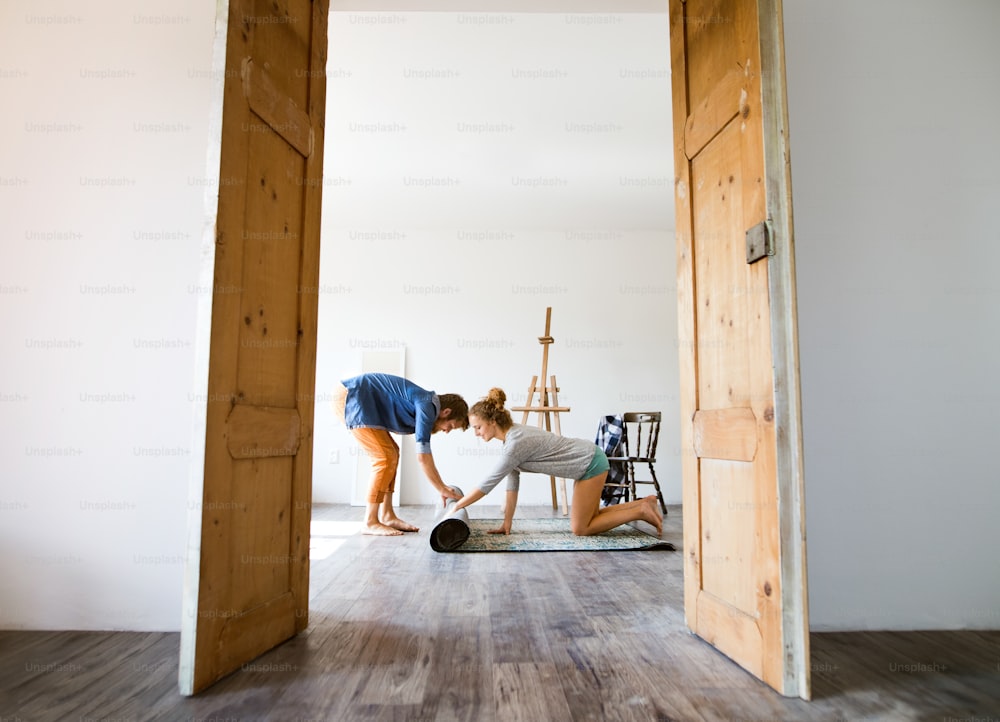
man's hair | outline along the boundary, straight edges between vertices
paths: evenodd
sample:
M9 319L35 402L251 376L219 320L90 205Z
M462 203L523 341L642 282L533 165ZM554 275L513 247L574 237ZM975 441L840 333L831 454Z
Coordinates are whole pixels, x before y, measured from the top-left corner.
M448 420L460 421L463 432L468 429L469 425L468 414L468 406L461 395L447 393L449 394L438 394L441 410L448 409L452 410Z

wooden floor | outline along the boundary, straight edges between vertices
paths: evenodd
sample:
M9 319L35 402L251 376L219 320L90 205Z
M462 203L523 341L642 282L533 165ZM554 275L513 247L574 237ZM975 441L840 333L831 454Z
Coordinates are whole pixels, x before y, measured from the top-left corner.
M683 624L681 554L661 551L585 553L437 554L429 548L428 535L435 511L428 507L405 507L402 515L422 527L421 533L390 539L358 535L361 509L331 505L314 511L311 617L308 630L193 698L177 694L178 633L0 631L0 722L44 720L278 720L282 721L425 720L513 721L576 720L796 720L937 720L941 722L1000 722L1000 632L840 633L811 635L814 701L781 698L686 630ZM679 509L672 507L665 536L680 548ZM519 514L552 515L551 509L519 507ZM488 516L496 508L478 507L472 516Z

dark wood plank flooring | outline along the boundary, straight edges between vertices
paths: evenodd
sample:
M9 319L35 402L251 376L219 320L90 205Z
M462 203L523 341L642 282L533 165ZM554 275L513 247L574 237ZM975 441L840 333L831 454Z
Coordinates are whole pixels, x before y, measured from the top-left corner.
M87 720L286 720L294 722L373 720L463 720L489 722L564 720L748 721L781 720L937 720L941 722L1000 722L1000 631L812 633L813 702L782 698L686 630L683 623L681 553L666 552L436 554L427 539L436 511L429 507L406 507L401 515L422 527L421 532L390 540L359 535L360 509L337 505L315 508L310 628L195 697L177 694L178 633L0 631L0 722ZM672 507L664 536L680 546L680 509ZM525 506L518 515L552 515L551 509ZM476 507L473 516L489 516L496 507Z

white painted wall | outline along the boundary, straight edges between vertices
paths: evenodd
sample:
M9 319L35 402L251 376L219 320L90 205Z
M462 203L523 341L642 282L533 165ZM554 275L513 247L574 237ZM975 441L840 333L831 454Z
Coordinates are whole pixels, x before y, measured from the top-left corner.
M813 629L1000 628L1000 576L995 555L1000 545L1000 464L995 450L1000 389L1000 225L1000 147L995 132L1000 110L1000 48L995 41L1000 5L986 0L942 4L921 0L831 2L785 2L785 23L797 255L803 388L810 609Z
M540 366L545 305L555 307L551 366L573 411L564 418L564 432L592 438L600 414L639 406L667 411L667 439L677 438L673 299L668 80L656 26L665 34L666 18L602 16L601 26L567 21L566 16L505 16L516 24L484 27L471 16L407 15L386 25L351 13L333 17L326 203L319 392L358 368L363 349L405 343L411 375L430 388L459 391L472 399L500 383L516 401ZM196 304L200 297L198 258L205 195L215 178L206 168L213 9L194 2L147 5L108 0L86 6L20 1L0 7L0 88L5 98L0 153L0 314L5 332L0 360L0 628L173 630L179 627L192 419ZM346 502L355 456L344 430L335 428L321 395L316 436L316 499ZM483 473L492 459L468 432L434 440L440 467L454 484ZM671 501L680 499L676 443L666 442L662 472ZM516 38L524 38L518 78L490 55ZM410 453L405 504L432 500ZM357 129L358 123L409 123L405 134ZM392 257L382 290L369 263ZM461 181L443 192L418 181L441 176ZM527 188L514 177L556 181L553 188ZM498 134L477 124L496 120L515 126ZM488 238L499 234L506 246L488 255ZM394 241L369 241L372 231L392 232ZM432 78L434 69L454 70L456 78ZM542 480L533 496L545 500Z
M364 349L406 347L407 376L429 389L462 394L471 404L496 384L506 390L512 406L524 403L531 376L540 374L546 306L553 309L548 373L556 375L560 402L573 410L560 416L563 434L593 439L601 415L632 410L662 410L666 418L660 471L669 501L680 502L673 225L670 79L664 47L669 35L666 14L613 15L420 13L342 14L331 15L321 303L315 476L316 500L347 502L357 460L357 445L342 426L335 424L328 400L336 381L358 373ZM485 445L469 431L434 437L435 460L446 481L468 491L486 475L498 457L500 443ZM412 437L403 438L402 503L441 503L416 463ZM549 479L534 474L522 487L521 503L549 503ZM483 502L500 504L503 491Z
M998 476L989 443L998 391L998 230L991 213L1000 198L1000 159L992 134L999 58L987 30L999 26L993 3L967 1L944 10L927 2L823 3L786 3L805 415L810 599L813 629L996 627L1000 596L991 550L997 547ZM0 5L0 88L5 99L0 150L0 314L4 331L0 366L0 628L178 629L194 362L193 340L203 193L212 181L205 171L212 9L191 1L148 5L140 12L122 0L79 5L17 1ZM509 27L417 17L387 28L406 61L372 51L381 37L369 23L333 18L333 39L380 63L370 67L331 53L331 98L353 101L330 115L327 176L321 304L320 393L357 368L364 348L405 344L410 374L424 385L477 397L495 383L518 395L539 366L544 306L554 306L552 365L573 411L564 418L564 432L590 437L598 415L627 405L670 408L676 397L670 212L654 190L620 184L619 177L659 177L661 161L654 129L670 122L662 99L637 98L662 82L663 53L644 49L661 17L601 23L611 35L555 17L514 15L520 45L510 44ZM316 497L335 501L349 486L350 441L328 416L322 396L317 413ZM479 475L492 458L471 434L453 434L433 442L447 479L459 483ZM567 69L564 78L514 78L510 64L489 66L487 48L511 58L516 46L526 69ZM634 275L609 281L610 242L642 254ZM354 126L406 117L408 142ZM372 269L360 265L372 252L395 259L379 294ZM523 194L511 177L563 177L567 184ZM410 457L404 502L429 498ZM667 495L678 500L674 444L666 444ZM462 120L515 125L510 132L458 131ZM455 78L400 77L405 68L458 70ZM406 177L457 177L458 186L404 185ZM627 314L645 302L657 307L651 330ZM619 123L622 131L584 132L585 123ZM459 111L456 90L473 97L460 118L436 113ZM622 66L654 71L650 77L614 76ZM404 34L416 27L432 33L424 41Z
M214 8L193 0L138 5L120 0L87 3L11 1L0 4L0 137L0 246L0 313L4 333L0 358L0 628L106 628L172 630L179 626L191 419L194 313L197 296L197 251L202 219L209 100L208 84Z

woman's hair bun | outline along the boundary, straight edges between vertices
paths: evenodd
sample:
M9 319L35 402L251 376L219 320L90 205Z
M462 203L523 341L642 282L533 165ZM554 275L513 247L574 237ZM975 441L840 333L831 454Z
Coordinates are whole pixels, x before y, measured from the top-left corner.
M490 403L501 409L504 407L506 399L506 395L504 391L498 387L494 387L489 392L486 400Z

